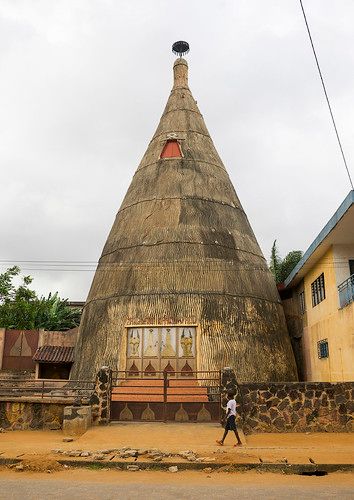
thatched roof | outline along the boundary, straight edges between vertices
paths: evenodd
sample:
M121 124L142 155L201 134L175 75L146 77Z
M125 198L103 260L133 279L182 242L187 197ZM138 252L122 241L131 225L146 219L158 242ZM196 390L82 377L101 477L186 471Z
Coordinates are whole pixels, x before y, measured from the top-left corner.
M187 62L180 57L174 64L174 85L157 129L140 163L118 213L103 250L82 316L73 378L92 376L100 366L105 365L121 369L125 369L126 329L127 324L150 323L159 324L184 322L199 325L198 369L218 369L224 366L233 366L242 381L296 380L296 370L282 308L275 283L225 168L216 150L197 105L188 87ZM160 159L167 140L177 139L183 157Z

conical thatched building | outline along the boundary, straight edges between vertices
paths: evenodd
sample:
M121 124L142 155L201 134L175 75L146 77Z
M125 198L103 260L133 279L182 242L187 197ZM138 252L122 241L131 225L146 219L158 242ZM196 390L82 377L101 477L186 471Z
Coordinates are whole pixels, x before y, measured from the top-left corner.
M223 164L216 150L197 105L188 87L188 67L185 59L179 58L174 64L174 85L157 129L138 168L118 213L103 250L84 310L80 327L73 378L91 378L103 364L133 374L139 371L153 375L156 370L191 372L195 370L213 370L228 366L234 367L240 381L288 381L297 379L294 359L276 286L242 207Z

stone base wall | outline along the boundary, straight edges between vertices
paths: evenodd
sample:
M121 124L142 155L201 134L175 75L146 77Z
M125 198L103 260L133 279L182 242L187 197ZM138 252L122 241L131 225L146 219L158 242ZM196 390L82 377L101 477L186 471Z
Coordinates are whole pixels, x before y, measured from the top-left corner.
M290 382L288 383L259 383L239 384L236 392L236 399L239 405L239 422L242 426L245 433L265 432L353 432L353 417L354 407L353 403L354 389L354 382L333 383L311 382Z
M91 406L87 405L82 406L66 406L64 410L63 429L63 433L68 436L79 436L85 433L92 424L92 411Z
M112 370L108 367L102 367L97 374L95 382L95 386L94 391L90 399L90 404L92 408L92 425L107 425L110 421L111 392L112 390Z
M9 430L18 430L45 429L56 430L62 428L64 408L65 404L48 403L11 401L0 401L0 427Z

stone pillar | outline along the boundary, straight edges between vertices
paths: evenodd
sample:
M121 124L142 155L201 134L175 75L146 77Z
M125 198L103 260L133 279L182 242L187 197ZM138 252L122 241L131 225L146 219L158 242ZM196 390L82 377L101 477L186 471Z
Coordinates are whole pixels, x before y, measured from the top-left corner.
M237 420L240 425L241 421L241 417L243 412L242 405L242 395L240 387L237 381L235 371L230 367L226 367L222 369L221 380L221 389L220 387L221 395L221 402L222 414L225 415L226 411L227 399L227 395L230 393L234 394L237 405Z
M85 433L91 425L92 421L92 415L91 406L76 406L68 406L64 408L63 423L63 434L70 436L79 436Z
M108 367L102 367L97 374L95 383L95 387L94 392L90 399L90 403L92 407L92 421L94 425L107 425L110 420L110 406L111 402L112 380L112 370Z

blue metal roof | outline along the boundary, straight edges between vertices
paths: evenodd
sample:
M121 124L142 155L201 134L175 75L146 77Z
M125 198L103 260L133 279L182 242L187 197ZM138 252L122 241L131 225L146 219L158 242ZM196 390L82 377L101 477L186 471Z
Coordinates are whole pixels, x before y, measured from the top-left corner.
M334 228L340 220L349 209L354 203L354 190L351 190L347 196L334 214L318 235L310 246L306 251L301 259L290 274L286 279L284 283L287 288L304 265L309 258L329 234Z

